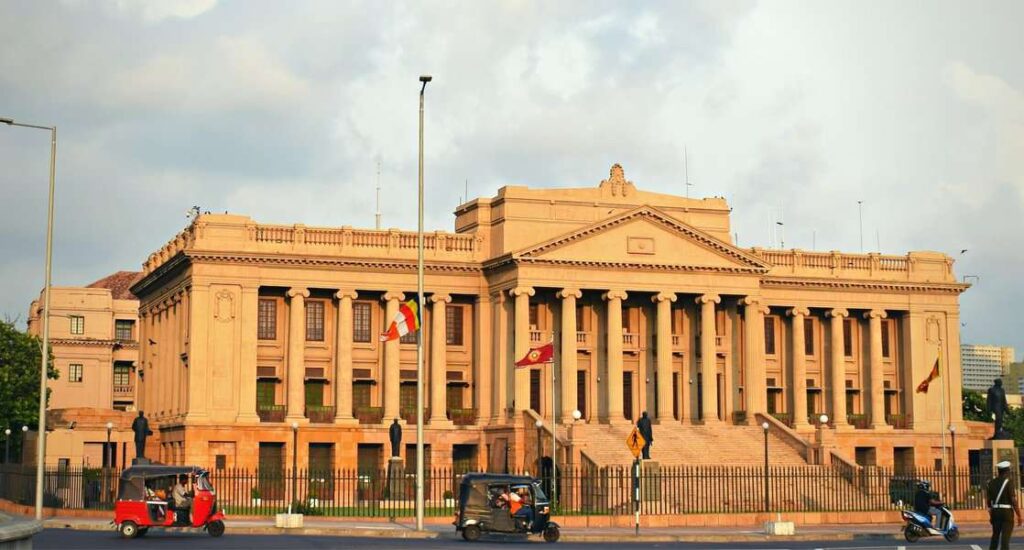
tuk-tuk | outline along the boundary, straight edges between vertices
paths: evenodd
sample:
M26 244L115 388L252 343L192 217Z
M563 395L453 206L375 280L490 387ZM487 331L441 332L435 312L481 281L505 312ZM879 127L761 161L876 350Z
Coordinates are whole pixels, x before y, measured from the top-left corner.
M459 491L458 507L454 524L465 540L472 542L478 540L484 533L541 535L546 542L557 542L560 536L560 526L550 520L550 501L541 487L540 481L531 477L502 474L470 473L463 477Z
M129 539L145 535L151 527L205 529L211 536L218 537L225 531L223 511L217 508L215 491L210 482L208 471L194 466L174 466L149 464L131 466L123 471L120 477L118 496L115 506L115 516L114 523L123 538ZM171 492L180 475L186 475L192 483L191 509L177 510Z

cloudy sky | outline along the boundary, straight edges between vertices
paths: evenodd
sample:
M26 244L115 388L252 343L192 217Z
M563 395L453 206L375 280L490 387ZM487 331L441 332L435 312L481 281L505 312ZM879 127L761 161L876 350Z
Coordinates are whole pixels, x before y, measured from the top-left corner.
M427 226L450 230L453 209L468 186L470 196L491 195L502 185L593 186L618 162L641 189L684 194L684 147L694 195L725 196L733 206L733 227L742 246L777 246L784 236L769 233L773 219L785 219L785 247L860 250L857 200L863 200L864 248L871 251L939 250L955 256L957 274L981 277L962 299L964 341L1015 346L1024 353L1024 284L1024 74L1021 2L396 2L316 2L76 0L7 0L0 5L0 115L59 127L54 282L63 285L86 284L114 270L137 269L144 258L184 226L188 207L247 214L262 222L372 226L377 160L381 161L385 227L415 228L417 75L434 75L427 93ZM0 315L23 318L42 285L48 146L46 132L0 127Z

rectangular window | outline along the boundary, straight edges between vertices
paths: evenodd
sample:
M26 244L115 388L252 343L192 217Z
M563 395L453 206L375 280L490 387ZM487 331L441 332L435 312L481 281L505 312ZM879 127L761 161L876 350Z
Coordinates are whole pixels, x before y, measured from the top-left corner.
M130 367L125 365L115 365L113 369L113 384L116 386L126 386L130 385Z
M79 383L83 381L83 364L70 364L68 368L68 381L72 383Z
M460 385L448 385L446 391L446 399L448 410L449 411L457 409L462 409L464 401L463 402L464 387Z
M71 315L73 316L69 316L70 324L70 333L74 335L79 335L84 334L84 316Z
M305 383L305 406L308 407L312 406L317 407L323 406L324 383L321 381L309 381Z
M814 356L815 344L814 320L809 318L805 318L804 321L805 355L810 356Z
M135 322L131 320L115 320L115 339L120 340L134 340L134 328Z
M216 454L215 457L215 468L218 470L222 470L226 469L226 455L222 454Z
M400 337L400 343L405 344L416 344L418 340L419 332L421 331L417 330L416 331L410 332Z
M853 333L854 323L852 319L845 319L843 325L844 353L845 357L853 357Z
M257 380L257 406L271 406L276 404L276 381L270 380Z
M371 390L372 384L365 381L357 381L353 383L353 407L355 411L367 408L371 406Z
M324 302L320 301L310 301L305 304L306 328L306 341L324 341Z
M622 328L624 333L631 333L630 326L631 328L631 320L633 308L623 308L621 315L621 322Z
M277 301L274 299L260 299L258 307L258 339L265 340L276 340L277 305Z
M529 376L529 404L531 409L539 413L541 412L541 389L540 385L541 381L541 371L538 369L531 369Z
M446 345L462 346L464 341L464 328L463 307L458 305L446 305Z
M775 329L775 321L773 316L766 316L764 319L765 354L770 355L776 355Z
M405 383L400 385L400 412L403 416L416 414L416 387L415 383Z
M367 343L371 342L371 335L372 315L371 304L366 302L355 302L353 305L353 342L360 343Z
M881 338L882 356L885 358L890 358L890 330L889 332L890 325L888 320L883 319L881 322Z
M538 304L529 304L529 326L535 330L538 326L539 320L539 309Z
M576 329L579 333L584 331L584 308L578 305L576 308Z

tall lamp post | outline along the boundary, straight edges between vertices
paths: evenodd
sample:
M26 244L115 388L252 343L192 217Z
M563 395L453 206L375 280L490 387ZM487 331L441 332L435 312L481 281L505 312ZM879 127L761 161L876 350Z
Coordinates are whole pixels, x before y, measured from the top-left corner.
M415 501L416 530L422 531L424 527L424 445L423 411L424 403L423 378L423 338L421 333L416 340L417 373L416 382L417 419L416 430L416 456ZM425 308L424 293L424 153L424 105L425 87L433 78L429 75L420 75L421 88L419 99L419 144L418 167L418 220L417 273L418 313L421 317Z
M11 432L10 428L6 428L4 432L5 436L5 448L4 463L5 465L10 462L9 457L9 447Z
M537 445L538 443L537 452L538 453L537 460L537 477L543 480L542 462L543 448L542 430L543 426L543 421L539 419L534 423L537 431Z
M764 504L765 512L770 511L769 492L769 470L768 447L768 442L769 424L765 422L761 425L764 435Z
M291 427L293 432L292 459L292 493L289 505L289 514L293 513L292 506L297 500L297 435L299 426L298 422L293 421Z
M15 122L13 119L0 117L0 123L12 126L51 131L51 141L46 249L44 285L43 329L41 360L38 432L35 504L35 520L42 520L43 488L43 483L45 456L45 427L47 372L49 349L49 322L52 252L52 240L54 207L55 167L57 136L56 126L42 126Z
M106 443L104 451L104 499L109 498L109 489L113 487L109 480L110 474L110 469L112 466L111 437L111 433L113 426L113 422L106 422Z
M953 496L952 500L955 505L957 498L957 478L956 455L955 425L949 424L949 431L951 436L952 466L952 474L951 478L952 484Z

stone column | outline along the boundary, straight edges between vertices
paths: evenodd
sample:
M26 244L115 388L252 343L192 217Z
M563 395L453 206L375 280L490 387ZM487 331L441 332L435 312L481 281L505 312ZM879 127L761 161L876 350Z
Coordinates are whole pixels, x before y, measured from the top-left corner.
M192 286L191 309L190 365L188 374L192 389L188 397L188 412L185 421L200 423L207 421L209 414L209 401L208 394L210 383L208 375L210 361L209 352L210 310L210 289L208 285L197 285ZM154 369L147 367L146 376L148 402L140 410L151 410L151 415L156 409L156 396L161 387L159 376L153 378ZM150 333L158 337L156 312L152 311ZM156 364L157 357L152 357L150 366ZM151 346L155 353L159 344L159 339L156 346Z
M394 418L399 418L400 408L400 339L395 339L384 343L383 396L383 423L388 426ZM406 298L402 292L389 291L382 296L386 303L383 331L387 328L394 319L398 312L400 303Z
M623 344L622 321L622 301L628 298L628 294L623 290L610 290L602 296L607 302L607 384L607 407L609 423L622 423L626 422L623 405Z
M287 358L287 411L286 422L309 422L305 416L304 405L305 398L304 391L305 366L304 362L305 340L305 313L304 300L310 296L308 289L295 287L290 289L286 294L290 298Z
M791 316L792 338L792 382L791 386L793 397L793 425L795 429L809 429L807 406L806 366L804 321L806 317L810 313L808 309L803 307L795 307L786 312Z
M672 314L671 305L677 298L674 292L662 291L651 299L657 304L656 323L656 365L657 399L658 405L656 413L659 423L665 423L674 421L672 406L673 401L672 382L672 341L671 318Z
M557 297L562 299L561 310L561 348L560 352L561 378L561 415L563 423L571 424L573 420L572 413L577 409L576 381L578 368L577 341L576 300L582 297L582 291L572 288L565 288L557 293Z
M255 286L247 286L242 288L241 294L240 317L241 346L239 396L239 410L235 422L244 423L258 423L259 419L256 408L258 339L258 294L259 288ZM182 329L187 326L187 319Z
M888 428L884 415L884 398L882 340L882 325L881 320L887 317L886 311L877 309L866 312L863 316L869 320L870 343L870 385L869 389L870 415L870 428L875 429L883 429Z
M756 423L755 414L767 412L767 399L766 370L764 352L764 315L768 313L769 309L761 304L758 298L747 296L740 301L744 306L744 332L745 340L744 344L745 358L744 392L746 396L748 422Z
M481 341L485 338L492 338L491 361L492 374L491 379L492 399L491 424L504 423L508 420L508 389L509 371L512 367L508 363L508 319L506 301L506 296L504 292L497 292L490 295L492 306L492 323L493 331L485 336L481 334Z
M525 357L530 348L529 331L529 298L535 294L533 287L521 286L512 289L508 292L514 299L514 347L513 362L518 361ZM513 398L515 411L518 413L529 408L529 368L516 369L513 364L508 367L514 369L514 391Z
M359 296L355 290L342 289L337 291L334 296L338 301L335 346L335 424L356 424L357 422L353 414L352 396L353 392L353 300Z
M845 396L845 364L844 341L844 320L849 314L846 309L836 308L826 313L831 320L831 354L832 360L831 371L832 399L832 409L830 415L834 426L848 426Z
M717 294L704 294L695 300L701 307L701 339L702 409L703 422L706 424L719 422L718 410L717 357L715 307L721 300Z
M430 382L430 414L429 423L433 426L443 426L452 425L447 416L446 389L447 356L446 337L446 306L452 301L450 295L434 293L429 300L432 304L431 327Z

